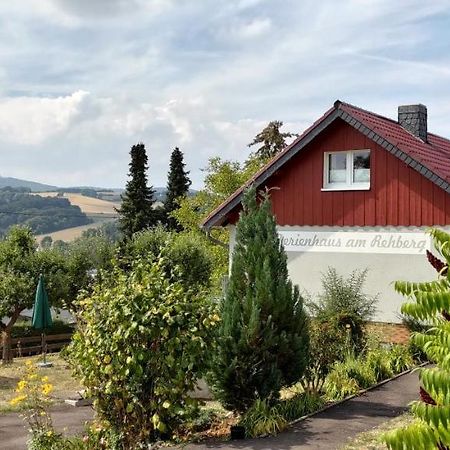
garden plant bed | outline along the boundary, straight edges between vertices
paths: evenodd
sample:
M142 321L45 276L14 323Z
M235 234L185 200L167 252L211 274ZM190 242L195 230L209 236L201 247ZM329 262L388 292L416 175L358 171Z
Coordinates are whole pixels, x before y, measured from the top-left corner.
M289 423L289 427L297 423L314 416L322 412L360 396L365 394L367 392L371 391L407 374L410 373L419 368L431 364L428 362L423 363L410 369L406 370L387 379L381 381L366 389L362 389L355 394L349 396L341 400L329 402L323 407L318 410L294 420Z

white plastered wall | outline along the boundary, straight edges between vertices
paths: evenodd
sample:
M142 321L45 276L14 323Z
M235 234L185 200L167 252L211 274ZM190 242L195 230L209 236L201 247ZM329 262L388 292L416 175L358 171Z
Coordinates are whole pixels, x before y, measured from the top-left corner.
M428 262L425 255L401 254L326 252L287 252L289 273L293 282L299 286L301 291L311 296L317 295L321 290L321 274L326 271L328 267L334 267L340 274L347 275L356 269L368 269L364 291L369 294L378 296L377 312L373 320L383 322L400 323L400 306L406 300L394 291L393 282L397 280L418 281L428 281L436 278L437 274ZM415 232L425 232L429 228L405 227L366 227L362 228L350 227L279 227L279 231L319 231L394 232L400 233ZM230 263L235 240L235 226L230 226Z

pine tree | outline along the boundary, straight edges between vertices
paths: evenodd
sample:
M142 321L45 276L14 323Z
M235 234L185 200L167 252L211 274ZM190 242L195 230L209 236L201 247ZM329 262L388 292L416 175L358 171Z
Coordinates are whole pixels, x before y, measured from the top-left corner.
M296 137L299 135L292 133L283 133L279 130L283 125L283 121L272 121L259 133L258 133L252 142L247 147L251 147L255 145L262 144L255 152L254 156L260 159L266 160L271 158L284 149L287 145L285 141L287 138Z
M131 161L129 165L129 177L124 194L122 196L122 203L119 210L118 208L120 229L126 238L130 238L134 233L156 225L157 220L156 215L153 209L154 197L154 191L152 187L147 185L147 177L148 161L144 144L140 143L132 147L130 153L131 157Z
M229 283L225 296L221 304L221 323L219 333L219 343L213 371L214 383L218 397L225 407L237 411L245 411L257 398L276 400L281 387L293 384L301 378L307 363L309 342L307 328L307 320L297 286L293 286L288 276L287 258L277 233L275 219L271 212L271 204L266 193L258 205L255 188L251 188L244 194L243 209L236 229L236 240Z
M189 188L191 181L188 176L189 172L184 169L185 165L183 161L183 154L178 147L175 147L171 155L170 168L168 176L167 193L164 205L164 210L166 218L166 222L169 229L180 230L180 227L178 223L171 215L172 212L178 208L178 200L188 194Z

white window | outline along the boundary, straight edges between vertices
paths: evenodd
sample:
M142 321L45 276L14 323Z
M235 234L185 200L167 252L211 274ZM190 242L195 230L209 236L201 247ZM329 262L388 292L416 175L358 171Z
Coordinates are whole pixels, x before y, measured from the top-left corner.
M370 150L353 150L351 151L329 152L324 154L324 190L366 190L370 188Z

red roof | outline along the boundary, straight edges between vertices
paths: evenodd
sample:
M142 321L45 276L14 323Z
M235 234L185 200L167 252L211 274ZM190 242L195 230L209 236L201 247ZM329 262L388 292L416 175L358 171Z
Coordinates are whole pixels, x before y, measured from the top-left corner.
M427 142L423 141L404 128L396 121L341 101L336 101L330 109L307 129L290 145L277 155L240 188L227 199L204 220L203 227L208 229L214 226L222 224L226 215L239 203L241 195L245 188L253 184L259 186L276 170L282 166L337 118L342 119L412 167L423 175L448 192L450 192L450 140L430 133L427 134Z
M428 133L428 142L423 141L412 134L404 128L396 121L365 110L346 103L341 103L339 108L346 112L398 148L415 160L421 163L430 170L438 175L445 180L450 182L450 140L430 133Z

